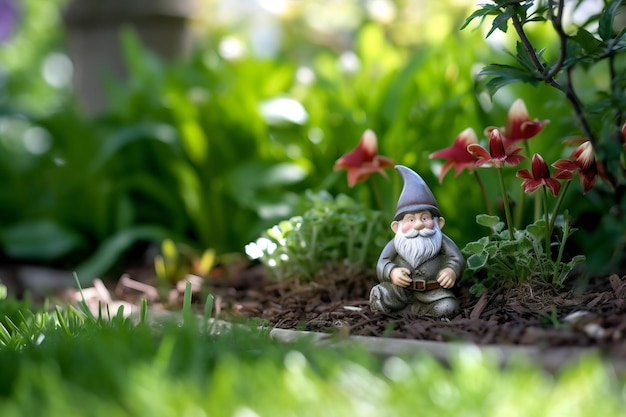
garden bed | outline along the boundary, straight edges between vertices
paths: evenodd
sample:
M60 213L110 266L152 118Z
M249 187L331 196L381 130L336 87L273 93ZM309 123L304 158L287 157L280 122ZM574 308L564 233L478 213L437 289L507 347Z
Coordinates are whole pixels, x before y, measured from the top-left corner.
M344 336L435 342L470 343L485 347L493 346L530 347L545 350L551 348L595 349L617 361L626 361L626 273L595 276L584 285L578 283L558 292L537 284L505 289L478 297L471 295L465 286L454 288L462 309L458 315L449 319L437 319L426 317L390 317L370 310L368 300L369 291L376 282L373 271L344 266L329 268L319 273L315 281L308 283L294 281L276 282L267 278L263 267L259 264L249 265L245 262L225 269L217 268L208 282L198 278L193 283L195 304L200 312L204 308L205 294L209 292L214 295L215 316L233 322L257 318L274 329L293 330ZM138 306L142 298L147 298L153 310L167 307L159 298L153 271L146 267L128 269L128 273L104 285L99 279L93 288L84 289L83 293L94 308L98 308L98 304L109 305L112 313L121 305L129 307ZM170 292L169 308L183 301L184 285L180 285ZM75 290L69 290L69 300L75 300L81 295ZM286 332L280 336L291 337Z
M448 320L423 317L392 317L370 311L368 300L369 291L375 283L375 278L362 271L345 271L325 272L318 281L307 284L295 282L268 282L262 279L262 273L256 267L245 271L238 285L222 288L222 296L218 298L222 311L248 317L258 317L268 321L277 328L304 330L318 332L335 332L348 335L454 342L470 342L480 345L504 344L515 345L596 347L606 351L612 356L626 358L626 274L595 277L586 284L584 291L573 287L560 292L529 285L474 297L464 286L456 289L462 312Z

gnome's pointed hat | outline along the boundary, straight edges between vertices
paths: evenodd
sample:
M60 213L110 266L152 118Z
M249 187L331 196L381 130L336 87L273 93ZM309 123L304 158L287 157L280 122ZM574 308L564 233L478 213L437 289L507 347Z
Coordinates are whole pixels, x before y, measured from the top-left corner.
M397 165L395 167L403 177L404 183L402 191L398 201L394 220L399 220L407 213L428 210L436 217L441 216L435 199L431 191L421 176L405 166Z

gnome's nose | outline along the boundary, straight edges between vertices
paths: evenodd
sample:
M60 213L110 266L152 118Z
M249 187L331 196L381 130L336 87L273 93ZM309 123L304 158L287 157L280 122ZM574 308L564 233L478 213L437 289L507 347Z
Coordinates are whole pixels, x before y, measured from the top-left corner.
M417 219L416 219L415 223L413 227L414 229L419 231L425 227L425 224L421 221Z

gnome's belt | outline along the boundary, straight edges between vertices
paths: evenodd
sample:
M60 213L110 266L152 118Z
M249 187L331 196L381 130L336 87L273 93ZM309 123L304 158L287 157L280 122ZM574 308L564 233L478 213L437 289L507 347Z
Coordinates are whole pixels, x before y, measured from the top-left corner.
M409 286L408 288L417 291L427 291L436 289L441 288L441 285L436 281L430 281L428 282L424 280L418 280L413 280Z

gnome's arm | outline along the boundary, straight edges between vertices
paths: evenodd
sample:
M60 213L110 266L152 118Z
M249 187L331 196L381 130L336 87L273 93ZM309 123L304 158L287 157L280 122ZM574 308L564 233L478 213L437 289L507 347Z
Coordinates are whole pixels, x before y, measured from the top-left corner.
M390 276L391 270L399 265L392 261L392 260L396 258L397 254L393 240L391 240L384 248L381 254L377 263L377 276L380 282L390 282L391 280Z
M457 279L460 278L464 271L466 265L466 261L461 252L454 242L450 238L445 235L443 235L441 254L445 259L444 263L444 267L448 267L452 269L456 274Z

